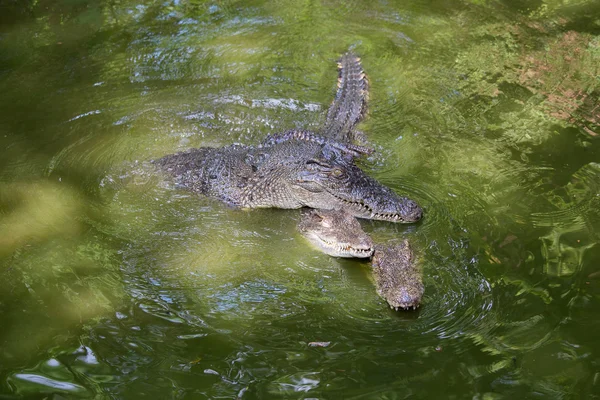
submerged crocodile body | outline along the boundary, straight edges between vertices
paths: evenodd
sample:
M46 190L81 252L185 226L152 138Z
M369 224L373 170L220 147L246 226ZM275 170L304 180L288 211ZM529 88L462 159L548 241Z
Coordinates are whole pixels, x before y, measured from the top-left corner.
M290 209L304 207L327 209L341 209L356 217L406 223L419 221L423 210L412 200L399 196L390 189L364 173L355 163L356 158L370 151L366 148L350 144L353 128L363 115L366 99L366 81L359 62L355 56L348 54L342 57L338 93L328 112L326 122L320 134L298 130L268 136L260 145L250 146L237 144L220 148L199 148L180 153L169 155L154 161L161 169L171 175L177 184L189 190L219 199L233 206L247 208L273 207Z
M424 291L422 280L422 274L409 243L405 240L400 244L374 245L371 239L362 229L359 222L355 218L341 210L311 210L303 215L298 227L300 231L316 248L329 255L337 257L350 257L367 258L372 256L372 272L377 292L393 309L416 309L420 304Z

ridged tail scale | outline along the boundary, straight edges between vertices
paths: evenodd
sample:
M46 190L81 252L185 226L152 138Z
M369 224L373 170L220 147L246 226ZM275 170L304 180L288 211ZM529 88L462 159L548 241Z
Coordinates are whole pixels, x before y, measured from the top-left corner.
M322 131L322 135L334 140L344 142L351 142L353 128L363 117L366 110L366 106L368 90L368 82L361 65L359 57L352 53L346 53L339 61L338 66L339 70L338 87L335 98L328 111L324 127Z
M300 130L291 130L280 134L269 135L261 146L269 146L293 140L309 142L313 142L323 146L327 146L333 149L352 156L353 157L358 157L362 155L371 154L372 150L366 147L345 142L341 143L308 131Z

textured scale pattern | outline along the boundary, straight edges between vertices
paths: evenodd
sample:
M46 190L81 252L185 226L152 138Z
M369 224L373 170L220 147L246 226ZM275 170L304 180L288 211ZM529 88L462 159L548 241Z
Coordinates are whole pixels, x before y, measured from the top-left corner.
M298 208L303 206L293 196L286 184L287 176L302 168L307 159L318 155L321 145L315 142L298 140L292 138L279 141L267 139L263 145L257 146L232 145L221 148L207 148L193 149L185 152L169 155L154 161L173 177L176 184L196 192L219 199L235 207L254 208L267 207L290 208Z
M366 107L368 91L368 82L361 65L359 57L352 53L347 53L341 57L338 66L339 73L338 84L338 88L335 98L328 111L326 123L322 130L323 135L337 141L346 142L350 143L352 141L353 129L356 124L362 119L366 111Z
M418 308L424 293L424 288L422 280L422 274L417 264L412 250L407 240L404 240L400 245L376 245L372 261L373 273L378 294L387 301L391 308L398 309Z
M326 254L336 257L369 258L373 253L373 242L369 236L364 232L358 220L351 215L341 210L329 210L313 209L303 213L302 218L298 226L299 231L318 249Z

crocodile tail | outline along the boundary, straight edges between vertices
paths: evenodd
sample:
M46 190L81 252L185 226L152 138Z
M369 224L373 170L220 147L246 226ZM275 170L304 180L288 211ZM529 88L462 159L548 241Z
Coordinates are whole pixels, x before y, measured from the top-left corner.
M353 157L358 157L367 154L371 154L371 149L366 147L345 142L341 142L320 136L309 131L299 130L289 130L289 131L282 133L267 136L267 137L259 147L271 146L291 141L297 141L312 142L323 146L324 149L334 149L340 151Z
M343 55L339 61L338 65L339 69L338 88L335 98L328 111L327 117L323 131L323 135L338 141L350 142L352 137L352 129L362 118L366 111L366 107L368 88L368 82L361 65L360 58L350 52Z

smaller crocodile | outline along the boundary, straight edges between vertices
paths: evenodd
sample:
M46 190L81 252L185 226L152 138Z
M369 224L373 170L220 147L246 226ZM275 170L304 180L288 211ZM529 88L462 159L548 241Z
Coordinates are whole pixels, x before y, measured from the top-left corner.
M407 240L404 240L400 245L376 245L372 260L373 275L377 289L377 293L387 301L391 308L396 310L401 309L416 309L419 305L424 293L424 286L422 280L422 274L418 266L413 252Z
M341 210L325 210L315 209L304 213L298 227L302 234L314 245L326 254L337 257L348 257L367 258L372 256L372 270L377 292L393 309L416 309L420 304L424 291L421 271L408 241L404 240L401 244L379 245L374 245L371 239L362 229L359 222L351 215Z
M372 256L374 250L372 240L362 229L359 222L351 215L346 212L338 210L311 209L303 213L303 217L298 225L298 229L308 240L320 250L326 254L336 257L353 258L367 258Z

